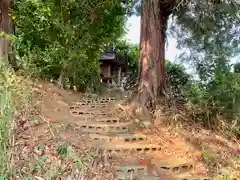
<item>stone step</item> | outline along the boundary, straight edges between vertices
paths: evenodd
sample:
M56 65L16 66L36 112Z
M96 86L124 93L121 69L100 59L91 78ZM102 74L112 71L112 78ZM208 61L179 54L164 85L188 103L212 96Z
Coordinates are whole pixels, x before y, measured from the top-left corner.
M107 108L107 105L105 104L95 104L97 103L91 104L87 104L81 103L83 104L76 104L72 105L69 107L70 111L79 111L79 110L83 111L83 110L87 111L91 110L92 111L100 109L102 110Z
M79 124L78 125L80 129L82 132L91 133L96 134L94 133L105 134L109 134L114 133L112 134L121 133L125 133L129 132L129 129L130 123L126 123L112 124L101 124L103 123L86 122L86 121Z
M73 116L85 119L86 118L88 118L96 116L97 114L101 114L103 112L101 111L93 111L79 110L70 110L70 114Z
M184 173L180 173L175 175L174 178L177 180L209 180L211 179L206 177L194 176L192 175L188 172Z
M101 109L97 109L93 108L94 109L70 109L70 114L73 116L81 118L87 118L100 117L98 118L103 117L109 117L114 115L114 113L110 111L107 112Z
M96 115L91 118L106 118L111 117L109 118L116 117L116 114L113 112L112 111L100 110L101 111L96 111L98 112L94 114Z
M103 103L105 103L112 104L116 102L116 98L100 98L99 100L98 98L96 102Z
M117 172L117 180L161 180L160 177L153 176L149 175L133 174L131 172L128 174L121 172Z
M116 179L119 180L138 180L138 176L137 178L136 175L123 173L124 172L118 172L116 173L117 177Z
M70 107L81 108L103 108L107 107L108 104L106 103L88 103L90 104L84 103L77 103L73 105Z
M130 164L126 165L126 164L124 165L119 165L115 167L117 173L125 173L127 175L131 175L129 174L135 175L139 175L139 174L143 175L147 175L147 166L145 166Z
M142 134L132 134L128 133L130 134L117 134L113 136L106 135L94 134L90 134L90 137L94 140L96 141L97 140L111 141L118 140L126 142L134 142L147 140L147 136L146 136Z
M136 153L134 154L150 153L160 151L162 148L162 146L153 144L128 143L117 143L115 144L110 142L102 141L97 141L91 146L94 148L102 150L104 153L111 154L119 154L119 155L123 154L127 154Z
M80 123L84 122L89 123L89 122L101 124L117 124L126 123L130 123L130 121L125 119L114 116L110 114L107 116L104 112L102 116L101 114L99 115L95 115L90 117L80 118L76 119L79 120Z
M156 176L146 175L142 175L144 176L140 176L138 180L161 180L161 178Z
M159 159L153 159L151 160L151 164L155 165L158 169L159 168L171 171L172 173L187 172L193 169L193 163L188 161L184 159L176 158L173 157L168 159L163 160Z
M117 101L116 100L116 98L112 97L102 97L100 98L95 99L93 98L83 98L80 100L76 102L79 103L89 103L87 104L94 103L109 103Z
M107 123L116 123L129 122L129 120L122 118L120 118L116 116L101 117L97 116L99 117L92 117L91 119L95 120L96 122Z

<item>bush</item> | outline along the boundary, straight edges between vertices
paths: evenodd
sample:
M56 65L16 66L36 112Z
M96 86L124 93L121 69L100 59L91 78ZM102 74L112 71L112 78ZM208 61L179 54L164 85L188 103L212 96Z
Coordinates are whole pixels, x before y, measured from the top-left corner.
M26 73L32 77L39 78L39 77L45 79L50 80L52 79L57 81L61 74L62 78L62 85L68 85L71 87L75 86L85 88L90 85L94 83L98 80L99 76L99 68L98 53L92 53L91 57L86 55L86 52L82 52L77 49L67 49L60 45L55 43L47 48L43 51L37 48L29 52L22 57L23 67Z
M190 81L191 76L188 74L186 72L184 67L178 64L167 61L166 64L166 69L168 80L169 85L170 87L171 93L173 96L175 98L179 100L184 100L186 95L186 88L187 88Z
M219 125L219 115L228 120L229 123L235 123L235 126L239 126L240 124L233 120L240 116L240 73L232 73L230 72L216 76L213 80L209 82L204 84L200 82L196 82L189 87L187 91L187 99L189 103L193 105L192 108L192 118L199 122L200 121L205 124L206 124L210 127L213 125Z

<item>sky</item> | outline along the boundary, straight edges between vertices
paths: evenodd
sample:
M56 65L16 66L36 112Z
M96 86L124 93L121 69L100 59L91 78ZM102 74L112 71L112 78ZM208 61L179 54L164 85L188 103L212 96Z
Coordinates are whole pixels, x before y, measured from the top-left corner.
M135 16L131 16L128 20L127 24L128 30L128 34L127 32L126 38L132 43L137 43L138 45L140 38L140 17ZM166 59L167 59L174 62L177 58L176 57L181 54L181 50L177 49L176 46L177 45L176 40L172 38L168 38L168 47L166 47ZM239 62L240 62L240 58L238 57L231 59L232 63Z
M126 38L132 43L137 43L138 45L140 38L140 17L135 16L131 16L128 20L127 24L128 30L128 34L127 32ZM177 58L175 57L181 53L181 51L176 48L176 40L171 38L169 38L168 41L168 46L166 50L166 59L173 61Z

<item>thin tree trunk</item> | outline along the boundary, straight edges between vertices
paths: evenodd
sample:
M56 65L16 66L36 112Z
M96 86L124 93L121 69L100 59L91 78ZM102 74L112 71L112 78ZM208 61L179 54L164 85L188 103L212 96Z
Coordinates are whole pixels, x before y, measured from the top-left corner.
M63 89L64 89L64 69L62 69L59 76L57 83L60 88Z
M12 42L9 42L8 45L9 45L8 48L9 46L8 53L8 60L10 65L11 65L15 72L19 70L20 68L18 62L17 64L16 50L12 44ZM10 19L10 25L9 23L10 28L9 26L10 30L9 33L14 34L15 34L14 25L14 23L12 19Z
M11 0L0 0L0 31L2 31L6 34L10 34L12 29L12 25L10 15L9 15L10 13L12 2ZM7 62L8 64L8 57L10 51L11 53L11 42L8 40L3 36L1 36L0 39L0 57L5 59Z
M167 23L168 18L171 12L166 12L167 10L165 5L161 4L162 0L147 0L142 2L141 19L140 52L140 62L139 83L135 93L133 97L133 102L136 102L149 110L154 109L156 104L163 99L164 99L166 91L165 66L165 34Z

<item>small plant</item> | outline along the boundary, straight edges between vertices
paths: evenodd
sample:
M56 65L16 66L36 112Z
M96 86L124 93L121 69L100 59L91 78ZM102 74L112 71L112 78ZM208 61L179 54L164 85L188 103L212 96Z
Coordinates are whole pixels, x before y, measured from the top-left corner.
M45 146L43 145L39 145L38 148L39 151L44 151L45 150Z
M60 144L57 149L57 152L60 157L63 158L67 157L68 153L68 146L70 146L66 143L62 143L64 144Z
M46 171L47 170L45 166L45 161L46 163L47 158L46 156L42 156L40 157L36 160L34 160L32 164L31 170L32 174L34 172L39 172L41 173Z
M216 157L212 154L211 153L211 152L203 150L200 154L201 154L203 160L206 164L207 166L213 168L217 170L220 168L220 165L218 157Z
M234 161L238 161L239 163L240 159L240 155L236 156L234 156L233 159Z

